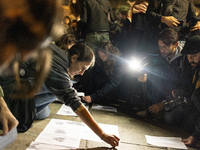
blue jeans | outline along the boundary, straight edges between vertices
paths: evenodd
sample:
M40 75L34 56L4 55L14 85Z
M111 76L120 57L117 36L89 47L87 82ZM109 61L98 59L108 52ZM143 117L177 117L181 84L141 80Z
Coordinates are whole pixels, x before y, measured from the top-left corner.
M35 105L37 110L35 117L36 120L39 120L44 119L48 117L50 113L50 110L48 105L57 99L58 98L54 95L47 89L45 85L43 85L41 90L34 96L35 101Z

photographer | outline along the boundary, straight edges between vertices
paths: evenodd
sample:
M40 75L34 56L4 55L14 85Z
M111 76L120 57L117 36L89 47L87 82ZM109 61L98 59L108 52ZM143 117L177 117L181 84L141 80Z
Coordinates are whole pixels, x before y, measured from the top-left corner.
M185 56L181 54L181 51L184 45L184 42L182 42L178 41L178 35L176 31L170 28L166 29L160 33L158 42L158 46L160 51L160 55L152 57L151 60L151 64L152 68L150 69L151 71L148 76L148 82L150 87L148 91L147 92L147 98L149 102L149 104L148 111L143 111L136 113L140 116L146 116L150 111L150 115L153 115L163 111L163 100L167 100L168 101L172 99L172 96L171 91L178 89L183 89L189 86L192 80L192 69L190 65Z
M187 54L187 57L192 67L195 71L193 78L192 84L187 90L180 92L182 91L174 91L173 93L174 97L185 97L184 99L188 102L178 106L175 108L171 108L171 111L168 113L173 113L174 115L174 120L177 119L182 122L179 122L184 125L185 129L186 130L193 135L191 135L191 136L186 139L183 140L184 143L189 146L196 146L200 139L200 99L199 101L200 91L199 85L200 79L200 35L196 35L192 37L191 37L187 40L182 52L180 53L185 54Z

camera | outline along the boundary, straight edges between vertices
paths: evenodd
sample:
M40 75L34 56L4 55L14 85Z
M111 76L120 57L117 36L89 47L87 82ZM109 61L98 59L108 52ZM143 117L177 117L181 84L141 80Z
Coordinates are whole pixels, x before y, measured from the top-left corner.
M185 26L183 26L184 32L187 34L189 34L191 27L194 27L196 24L198 20L194 17L191 17Z
M164 108L166 111L170 111L177 107L178 106L183 105L181 104L187 103L186 98L184 96L180 95L178 96L176 96L178 97L174 99L169 101L165 100L163 100L163 104Z

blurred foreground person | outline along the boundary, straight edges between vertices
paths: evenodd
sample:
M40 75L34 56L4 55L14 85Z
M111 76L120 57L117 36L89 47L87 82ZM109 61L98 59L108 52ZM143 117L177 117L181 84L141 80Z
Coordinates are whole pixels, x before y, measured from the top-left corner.
M39 56L37 60L41 60L38 63L39 67L38 72L44 71L43 75L41 75L40 79L43 80L50 67L50 61L51 55L47 50L43 50L49 43L52 36L54 36L57 31L55 30L56 22L60 23L59 22L59 13L61 5L60 1L41 0L37 1L28 1L24 0L14 1L9 0L5 1L0 1L0 12L1 10L0 19L1 19L0 26L1 26L0 33L1 37L0 42L1 51L0 60L0 75L7 75L13 72L13 70L16 75L19 74L18 66L18 62L23 61L31 56ZM18 125L18 121L16 119L12 114L8 108L1 94L0 103L0 120L3 126L3 134L7 134L11 129ZM30 96L38 90L41 81L37 81L38 85L29 90L26 94Z

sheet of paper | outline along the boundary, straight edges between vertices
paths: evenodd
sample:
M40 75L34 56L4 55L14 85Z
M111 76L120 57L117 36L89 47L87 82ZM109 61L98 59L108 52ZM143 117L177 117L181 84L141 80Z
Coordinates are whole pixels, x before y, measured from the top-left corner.
M92 109L101 110L115 112L117 112L117 109L113 107L107 106L105 106L94 104L92 105Z
M70 148L79 148L80 140L82 139L103 142L89 127L82 122L78 122L65 120L57 119L51 119L49 123L39 135L33 144L31 144L27 150L33 150L34 148L37 149L37 148L47 150L52 144L52 147L58 146L58 150L60 146L62 150L62 147L65 147L65 149ZM109 134L114 134L119 137L118 128L118 126L114 125L99 124L99 125L104 131L105 132Z
M43 131L43 132L53 134L64 135L68 136L69 135L75 136L74 135L79 138L81 138L81 134L80 134L82 131L82 129L84 125L82 122L78 122L63 120L57 119L53 119L45 128Z
M61 115L72 116L77 116L75 112L74 114L74 112L71 108L71 107L68 106L64 104L63 104L57 113L57 114Z
M94 141L103 142L105 142L101 140L88 126L84 124L84 128L82 134L82 139ZM103 131L109 134L113 134L119 137L118 126L116 125L98 124L102 129Z
M70 121L66 120L56 119L52 119L49 123L36 139L35 142L44 143L48 144L51 143L52 145L56 145L65 146L73 148L78 148L80 143L82 129L83 127L83 123L79 122Z
M82 92L78 92L78 96L81 96L79 97L84 96L86 95Z
M78 148L80 143L80 138L79 138L76 136L72 136L71 134L66 136L67 135L54 134L50 134L46 132L41 132L39 136L36 138L35 142L45 143L47 144L51 143L51 145L54 145L65 146L73 148Z
M66 105L64 103L58 111L57 114L61 115L70 116L77 116L75 112L71 109L72 108ZM88 109L88 106L86 106L88 104L84 103L86 104L83 103L87 109Z
M17 137L17 131L16 127L12 129L7 135L1 136L0 137L0 149L2 149L6 147L13 142L14 142Z
M69 147L56 145L52 145L43 143L36 142L32 142L28 148L25 150L68 150L72 149Z
M166 147L180 149L187 149L187 148L183 142L181 142L181 138L179 137L163 137L153 136L145 135L147 143L152 145L162 147Z

